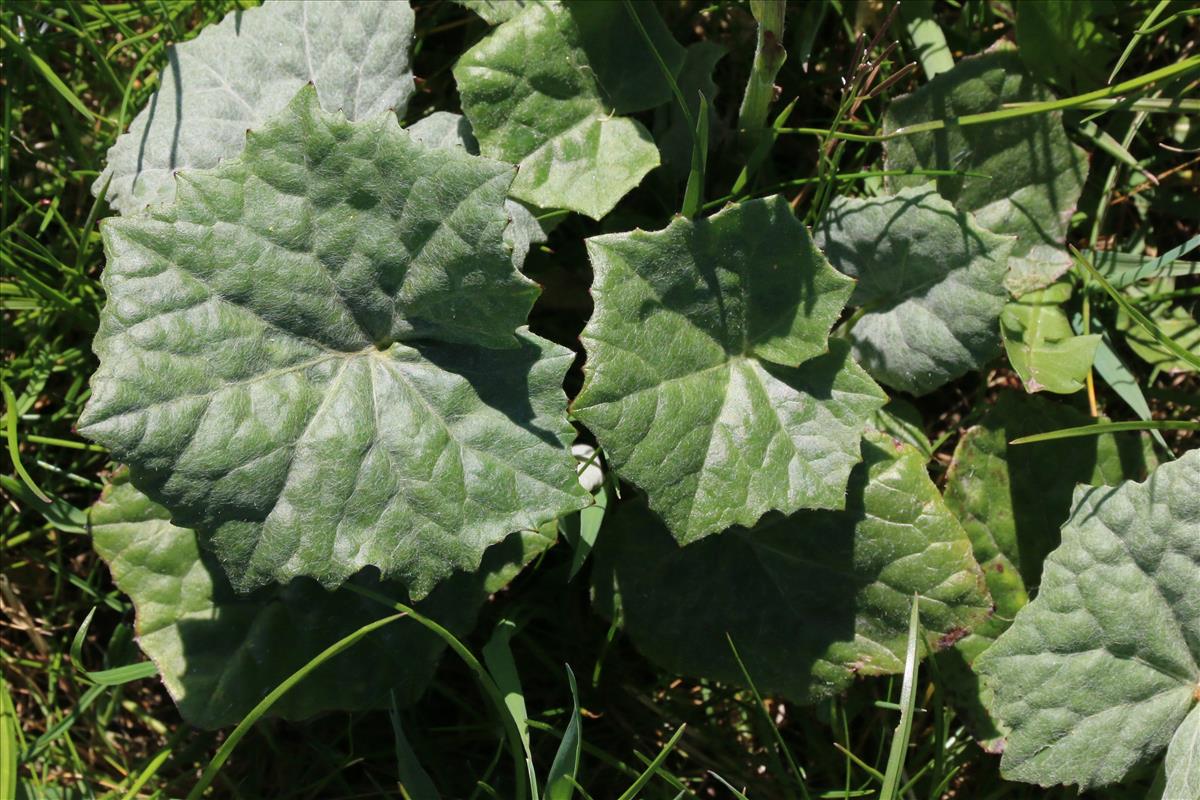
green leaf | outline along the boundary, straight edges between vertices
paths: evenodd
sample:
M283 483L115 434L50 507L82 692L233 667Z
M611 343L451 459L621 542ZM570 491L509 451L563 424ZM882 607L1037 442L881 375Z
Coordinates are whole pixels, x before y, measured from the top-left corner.
M920 410L910 402L900 397L893 397L872 416L871 426L875 429L914 447L928 460L932 459L934 454L933 445L925 432L925 425Z
M441 148L455 148L464 150L472 155L479 155L479 145L473 134L469 121L462 115L441 111L437 111L409 126L406 130L414 139L430 147ZM511 220L504 232L504 242L512 248L514 266L519 270L533 244L539 244L547 241L547 233L532 211L520 202L509 199L504 204Z
M404 582L416 599L456 569L476 569L487 546L587 503L566 447L575 434L566 420L561 382L573 354L524 331L513 338L537 291L515 271L501 233L509 222L503 203L512 168L453 150L428 149L401 132L392 114L355 124L319 110L314 89L307 87L285 112L250 137L244 154L211 171L188 173L174 205L103 225L108 264L102 279L108 295L94 347L101 360L80 428L131 466L134 484L171 510L174 522L200 531L241 590L306 574L331 588L368 565Z
M929 651L936 650L945 636L963 632L985 619L991 604L966 537L926 473L924 456L882 434L870 434L862 444L863 461L850 476L845 511L805 511L790 516L772 515L752 529L737 528L681 548L640 501L622 503L598 544L608 549L619 586L626 629L640 651L669 671L738 683L742 674L725 635L732 634L747 671L764 693L780 693L803 703L841 690L858 675L894 674L903 671L913 593L920 596L920 618Z
M157 92L108 153L107 166L93 184L93 193L99 194L111 176L108 203L122 214L143 210L147 205L169 202L176 193L175 170L208 169L237 155L245 147L247 130L261 126L269 117L285 108L304 84L315 83L322 108L345 113L352 120L366 119L391 111L403 113L413 89L410 53L415 18L407 0L387 3L268 0L259 8L235 11L191 41L170 48Z
M566 671L573 703L570 720L567 725L558 749L553 760L548 774L544 796L545 800L571 800L577 780L581 757L582 743L580 705L576 680L572 671L567 664Z
M497 25L507 21L518 15L526 8L533 5L540 5L543 0L455 0L458 4L470 9L490 25Z
M946 682L957 704L964 707L981 741L995 740L999 734L981 705L978 680L968 667L1009 625L1040 581L1044 557L1059 544L1059 528L1068 516L1075 485L1112 485L1127 479L1142 478L1156 461L1144 438L1104 434L1093 437L1014 446L1009 442L1022 436L1087 423L1090 419L1085 412L1043 397L1006 390L978 423L960 437L947 476L944 500L969 535L975 557L982 568L996 608L993 617L957 643L954 650L939 656L940 671L952 673Z
M1008 289L1018 295L1047 285L1067 270L1072 261L1063 248L1068 225L1083 186L1087 170L1086 153L1067 139L1059 111L1010 119L985 125L957 126L892 139L885 144L885 168L889 170L918 169L943 169L979 173L985 177L954 175L937 179L938 192L961 210L974 213L979 224L996 233L1018 236L1009 260ZM961 60L953 69L937 76L915 92L893 102L884 116L885 133L915 123L999 110L1004 103L1048 100L1051 96L1025 72L1015 52L1002 50ZM888 177L889 185L899 188L922 185L928 178L915 175Z
M564 208L580 212L599 220L659 162L659 155L647 131L636 121L618 116L604 97L585 47L585 36L572 14L559 4L532 6L496 29L460 58L454 69L465 115L471 122L483 155L519 165L519 173L510 190L513 197L542 208Z
M121 473L90 512L94 547L108 564L118 588L130 596L137 611L138 644L157 665L164 682L185 720L209 729L236 723L268 692L330 644L380 616L379 604L346 589L329 592L305 578L245 595L234 591L214 557L199 548L195 532L170 524L168 511L140 493ZM305 718L324 710L385 707L391 690L403 704L416 700L427 686L444 646L443 641L415 622L405 619L374 634L356 649L330 661L281 698L269 713L291 719ZM518 533L488 550L481 572L457 575L440 585L417 609L461 633L469 630L483 601L549 543L543 536ZM355 578L355 583L407 603L403 586L364 574Z
M1015 33L1021 59L1033 74L1045 81L1071 89L1091 88L1105 82L1105 67L1116 54L1117 41L1114 34L1096 25L1092 18L1101 14L1112 14L1115 10L1112 0L1044 0L1015 4L1016 18Z
M586 240L593 268L595 312L581 336L588 355L584 384L572 412L596 435L616 473L647 491L650 503L681 542L688 543L736 524L751 525L767 510L794 511L804 507L842 508L846 478L859 457L859 437L867 419L887 398L849 356L845 342L830 343L827 336L853 285L828 265L782 196L732 206L707 220L674 219L664 231L610 234Z
M1195 737L1194 722L1184 723L1200 693L1200 485L1200 450L1161 466L1143 483L1127 482L1115 487L1078 487L1070 516L1062 529L1062 544L1046 560L1040 592L1017 616L1015 622L975 664L994 691L993 713L1011 727L1000 768L1008 778L1047 785L1071 782L1086 790L1121 780L1134 767L1154 759L1176 736ZM1177 757L1189 744L1181 739L1175 749L1167 784L1179 785L1195 778L1194 755Z
M919 396L981 366L999 353L1000 343L997 322L1009 294L1003 284L1013 240L980 228L970 214L958 211L929 186L902 190L894 196L863 199L838 198L831 206L815 239L834 268L859 280L849 302L865 309L849 333L855 357L879 382Z
M1200 359L1200 324L1188 309L1186 301L1173 299L1149 300L1144 299L1149 295L1171 292L1175 287L1175 279L1163 278L1141 285L1128 287L1125 291L1129 298L1163 334ZM1122 310L1118 310L1116 328L1124 333L1125 341L1133 352L1149 364L1161 370L1171 372L1195 372L1195 367L1165 346L1153 334Z
M1046 289L1028 293L1005 307L1000 317L1000 328L1009 361L1029 392L1048 391L1061 394L1071 394L1082 389L1102 336L1098 334L1076 336L1061 305L1071 297L1071 286L1066 283L1058 283Z
M1172 738L1167 750L1166 761L1167 782L1162 795L1163 799L1174 798L1200 797L1200 705L1190 712Z

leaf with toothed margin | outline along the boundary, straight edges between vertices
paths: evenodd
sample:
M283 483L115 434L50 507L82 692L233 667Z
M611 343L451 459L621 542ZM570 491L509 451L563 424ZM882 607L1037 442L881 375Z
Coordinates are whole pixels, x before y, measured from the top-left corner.
M971 724L976 737L988 750L997 748L1001 735L986 711L987 695L970 666L1007 627L1040 582L1043 560L1059 544L1059 529L1070 513L1072 492L1077 484L1112 485L1127 479L1141 479L1156 462L1148 437L1128 434L1108 434L1010 446L1009 442L1019 437L1089 423L1088 413L1040 395L1004 390L984 416L959 439L946 477L945 500L968 534L996 605L994 616L937 658L944 689Z
M589 40L573 13L559 3L531 6L493 31L459 59L454 69L463 107L485 156L519 165L519 173L511 188L512 197L541 208L560 208L578 211L596 219L603 217L659 163L659 154L648 132L637 121L616 115L601 87L587 51ZM633 30L626 40L634 46L639 34Z
M843 507L847 476L859 457L859 436L871 415L887 397L851 359L845 341L830 342L828 334L854 284L830 267L781 196L734 205L708 219L675 218L664 231L609 234L586 240L594 275L595 312L581 336L587 353L584 384L572 411L596 436L617 473L646 490L651 505L681 542L691 542L736 524L751 525L767 511Z
M1049 284L1069 269L1072 260L1064 248L1067 230L1087 174L1087 154L1067 138L1059 111L970 126L949 125L940 130L898 137L885 143L885 167L889 170L924 169L958 170L978 175L938 177L937 191L959 209L973 213L980 225L996 233L1016 235L1017 241L1009 259L1008 289L1018 296ZM994 111L1006 103L1050 100L1052 96L1032 79L1013 50L998 50L964 59L911 94L895 99L884 115L885 133L923 122ZM929 180L923 175L887 177L887 185L897 188L920 186Z
M266 587L248 595L236 593L213 556L199 548L195 532L171 525L168 512L129 484L126 473L119 473L88 514L94 547L107 563L118 588L130 596L135 606L138 644L157 665L161 677L185 720L204 729L235 724L278 684L334 642L388 613L386 606L344 588L329 593L311 579L297 579L284 586ZM390 692L403 705L417 700L429 682L446 643L412 620L400 620L374 633L318 669L282 697L269 711L271 715L298 720L326 710L386 707ZM516 533L486 551L480 572L457 574L438 586L416 609L458 635L468 632L482 603L552 542L539 533ZM402 585L361 573L353 583L400 602L410 602Z
M859 280L849 302L864 309L848 335L856 358L879 382L916 395L925 394L981 366L1000 352L998 320L1008 295L1003 283L1014 238L994 234L978 226L971 214L955 210L931 185L901 190L896 195L865 199L837 198L828 210L815 241L835 268Z
M244 154L212 170L182 174L176 203L144 215L106 221L102 229L109 263L102 278L108 297L94 347L101 360L79 428L131 466L134 485L171 510L174 523L199 530L240 591L305 575L333 588L367 565L405 584L416 599L454 571L476 569L487 546L587 503L567 447L575 434L566 419L561 383L573 354L517 327L523 321L538 289L515 271L501 234L509 221L503 204L513 168L455 150L426 148L401 130L392 114L354 123L319 110L316 91L306 86L287 109L250 137Z
M460 148L473 155L479 155L479 147L471 129L470 123L464 116L450 112L437 111L405 128L409 135L430 147ZM510 224L505 228L504 240L512 248L514 264L518 270L522 268L525 258L533 244L539 244L547 241L547 233L532 211L520 202L509 199L504 202L510 218Z
M1005 777L1045 785L1076 784L1084 791L1122 780L1130 770L1168 752L1166 797L1183 798L1195 795L1172 793L1198 784L1195 747L1200 681L1200 474L1200 449L1158 467L1145 482L1126 482L1116 487L1077 487L1070 516L1062 528L1062 544L1046 558L1039 595L1018 613L1012 625L975 663L994 694L991 712L1010 728L1000 767Z
M851 472L844 511L801 511L791 516L771 514L751 529L738 527L682 548L640 500L626 500L604 523L594 578L600 597L615 575L625 629L638 649L663 668L677 673L739 683L744 680L725 637L729 634L759 689L807 703L844 689L856 676L902 673L912 595L918 594L923 633L929 652L948 645L987 616L991 603L967 538L927 474L923 454L882 434L869 434L861 444L863 461Z
M343 112L351 119L365 119L392 110L402 114L414 89L410 58L415 18L407 0L388 2L356 2L350 0L268 0L261 7L234 11L192 40L169 48L157 91L108 153L107 166L92 187L97 195L111 179L107 194L111 207L124 214L142 210L148 205L169 202L175 195L174 171L209 168L240 153L245 144L245 133L285 107L304 83L315 83L323 109Z

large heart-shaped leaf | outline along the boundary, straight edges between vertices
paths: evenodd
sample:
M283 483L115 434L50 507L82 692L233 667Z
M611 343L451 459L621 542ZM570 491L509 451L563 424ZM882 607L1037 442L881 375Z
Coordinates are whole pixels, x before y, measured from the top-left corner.
M1010 727L1001 768L1006 777L1045 785L1069 783L1088 789L1121 780L1134 766L1150 761L1171 744L1172 755L1168 786L1185 786L1196 778L1194 743L1197 711L1200 679L1200 451L1193 451L1158 468L1144 483L1126 482L1117 487L1078 487L1069 519L1062 528L1062 543L1046 560L1039 595L1019 612L1012 626L975 663L994 693L993 714ZM1162 797L1186 798L1169 788Z
M974 213L980 225L996 233L1017 235L1017 241L1009 260L1008 288L1017 295L1048 285L1069 268L1071 261L1063 246L1068 226L1087 173L1086 153L1067 139L1058 111L978 125L960 126L950 123L944 129L895 138L885 145L885 165L888 170L923 169L959 170L978 174L937 178L938 192L960 209ZM960 60L953 69L937 76L914 93L894 100L884 116L885 133L921 122L999 110L1006 103L1048 100L1051 96L1025 72L1015 51L1002 50ZM929 179L918 175L889 177L890 185L900 188L920 185Z
M566 446L573 437L560 384L573 354L526 332L513 336L537 292L514 268L501 236L508 220L503 201L513 168L452 149L430 149L412 140L389 114L356 124L321 111L310 86L280 115L250 137L244 155L208 172L183 173L174 205L103 225L108 264L103 279L108 298L94 346L101 360L80 428L131 465L135 485L171 510L175 523L201 530L240 590L305 574L333 587L365 566L376 566L420 597L455 569L475 569L486 547L586 503Z
M346 588L329 593L312 580L300 578L282 587L267 587L248 595L236 593L213 557L199 548L195 532L171 525L167 510L154 503L119 475L89 513L94 546L107 563L118 587L132 598L137 613L136 628L140 646L157 665L162 679L186 721L208 729L236 723L271 690L325 648L369 622L386 615L387 608ZM355 709L386 706L392 691L400 703L413 702L424 691L444 647L444 641L412 620L400 620L374 633L312 673L271 707L272 714L297 720L330 709ZM468 631L482 602L515 575L516 571L551 542L537 533L517 534L488 550L479 573L458 574L442 584L418 606L420 611L457 634ZM355 578L355 583L401 602L409 602L403 586L364 575Z
M486 38L460 58L454 69L464 112L469 119L484 155L519 165L519 173L510 190L513 197L539 207L573 209L599 220L659 162L659 155L648 132L636 121L617 116L605 98L585 46L588 40L573 14L560 4L533 5L493 30ZM624 41L631 48L643 46L635 29Z
M864 309L850 333L856 359L880 382L914 394L925 394L983 364L999 353L998 319L1008 295L1003 282L1013 239L981 229L969 213L958 211L930 186L902 190L894 196L865 199L838 198L830 208L815 240L835 268L859 280L849 302Z
M392 110L402 113L413 90L410 54L415 20L407 0L387 2L357 2L350 0L268 0L259 8L231 12L221 23L207 28L195 39L168 49L168 66L160 73L160 88L107 155L107 166L92 188L97 195L111 178L108 193L109 204L122 213L138 211L150 204L171 201L176 191L173 172L184 169L210 168L242 151L247 130L259 127L268 117L284 108L304 84L314 83L324 109L342 111L351 119L365 119Z
M783 198L778 196L733 206L708 219L677 218L663 231L603 235L586 240L594 272L595 313L581 336L588 354L584 387L574 403L573 413L591 429L621 476L639 485L680 542L690 542L737 524L752 525L769 509L791 512L803 508L842 508L847 477L859 457L859 436L867 419L887 398L850 357L844 341L830 348L827 334L851 290L853 282L831 269Z
M725 637L730 635L758 688L805 702L842 689L856 676L902 672L913 595L918 594L924 636L931 652L985 619L991 604L967 538L926 473L924 456L882 434L870 434L862 444L863 462L850 474L845 511L803 511L789 517L773 514L752 529L737 528L682 548L641 502L625 502L601 535L602 561L614 569L625 627L638 649L669 671L738 683L743 678ZM611 577L598 570L598 581Z
M1054 393L1071 394L1083 388L1102 336L1098 334L1076 335L1061 305L1071 297L1071 285L1064 282L1026 294L1019 299L1006 305L1000 316L1000 328L1006 353L1010 363L1029 392L1049 391Z
M998 735L980 704L978 680L967 667L1009 626L1016 613L1027 604L1033 588L1040 584L1043 559L1059 544L1059 528L1069 515L1073 491L1077 484L1111 485L1127 479L1141 479L1155 460L1147 442L1122 433L1009 446L1010 441L1023 436L1086 424L1091 420L1086 413L1043 397L1011 391L1002 393L983 419L960 437L947 477L944 499L970 537L975 557L983 570L996 607L994 616L956 644L955 649L941 657L942 671L959 704L966 708L981 739L994 740Z

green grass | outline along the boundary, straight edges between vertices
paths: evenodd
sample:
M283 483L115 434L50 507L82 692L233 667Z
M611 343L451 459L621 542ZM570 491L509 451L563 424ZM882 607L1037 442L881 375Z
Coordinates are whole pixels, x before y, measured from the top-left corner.
M573 702L562 664L579 676L583 757L578 782L592 798L619 797L644 780L641 797L833 798L878 796L888 772L904 799L1070 797L1001 780L995 757L983 754L924 663L910 699L916 706L902 769L888 767L901 700L901 677L862 681L846 694L809 708L758 696L757 690L677 678L654 669L592 612L585 580L567 581L571 552L556 547L485 610L475 634L462 643L470 658L446 656L436 683L418 706L396 712L332 714L294 725L266 719L246 728L241 742L185 725L157 680L99 681L93 674L139 661L131 608L90 548L83 516L112 466L105 453L73 432L95 363L90 347L103 298L97 280L103 261L96 222L110 212L89 192L110 146L153 91L167 44L187 39L240 4L234 0L139 0L132 2L6 2L0 12L0 57L4 65L4 123L0 333L4 395L3 519L0 525L0 643L5 694L0 694L0 770L17 761L22 797L185 797L220 752L229 758L214 775L213 796L301 798L395 797L406 750L448 797L512 797L514 769L493 707L480 692L476 658L503 616L519 623L509 646L529 718L532 758L545 776L571 718ZM879 185L877 125L886 99L917 85L916 54L903 43L875 73L892 34L867 47L883 20L866 3L835 2L801 17L821 31L788 33L789 59L777 79L783 91L768 120L795 98L794 111L775 124L772 156L738 177L741 165L708 164L706 195L724 200L784 190L811 223L836 194ZM1082 248L1163 250L1194 235L1200 208L1195 156L1197 119L1182 142L1171 138L1183 116L1148 105L1133 109L1091 105L1067 113L1074 130L1089 116L1121 149L1097 153L1071 239ZM485 32L481 22L458 6L437 0L418 3L416 73L422 80L408 116L458 107L450 69L456 55ZM528 264L531 276L557 275L535 312L534 326L548 337L570 342L588 303L580 240L601 226L571 216ZM724 108L734 110L754 56L753 20L735 2L664 3L666 20L682 39L698 29L732 50L717 72ZM1108 20L1126 51L1119 78L1128 82L1195 56L1200 16L1177 17L1170 26L1139 34L1154 4L1122 8ZM989 375L970 377L919 401L932 439L943 444L936 471L980 398L1014 378L999 367ZM936 18L955 54L978 52L1012 29L1001 8L975 1L939 4ZM1191 419L1200 382L1139 368L1138 378L1155 419ZM669 213L650 182L605 226L657 228ZM1149 771L1096 797L1143 797L1155 776ZM1150 100L1195 96L1195 73ZM94 608L94 622L72 654L72 640ZM1178 2L1149 20L1157 25L1183 8ZM722 118L720 135L733 137L736 119ZM1100 383L1099 403L1120 402ZM1195 288L1196 276L1184 274L1176 288ZM410 751L397 744L396 725L406 733ZM1165 431L1176 445L1192 432Z

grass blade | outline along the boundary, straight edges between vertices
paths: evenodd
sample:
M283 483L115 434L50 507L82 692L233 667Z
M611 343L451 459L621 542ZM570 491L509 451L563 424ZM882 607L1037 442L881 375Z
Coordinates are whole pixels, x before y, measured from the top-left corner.
M796 762L792 753L784 741L781 733L767 710L763 699L741 657L730 634L726 633L726 639L741 673L754 698L757 710L761 713L773 735L778 748L783 754L791 771L800 787L804 790L805 784L805 774Z
M395 744L395 753L401 793L405 800L439 800L439 795L428 773L424 770L403 731L394 691L391 695L391 706L389 713Z
M61 80L50 65L34 52L25 47L21 40L10 31L7 26L0 26L0 36L13 50L18 56L27 62L74 108L79 112L90 122L94 122L95 116L84 104L80 98Z
M72 663L78 673L96 685L107 686L115 686L146 678L157 676L160 671L152 661L145 661L114 668L92 672L84 668L81 650L97 608L93 606L73 638L69 651Z
M1150 420L1144 421L1105 422L1073 427L1013 439L1009 444L1016 445L1107 433L1154 430L1177 430L1200 431L1200 422L1177 420Z
M0 797L15 797L18 764L19 740L19 728L11 695L4 677L0 673Z
M516 633L516 626L511 620L502 619L498 624L491 638L482 651L484 662L503 697L505 710L518 730L523 748L525 765L531 793L537 798L538 786L528 729L528 716L522 688L510 645L511 638Z
M1200 357L1180 345L1162 332L1160 328L1139 310L1113 286L1102 275L1079 250L1072 246L1071 251L1076 260L1133 320L1145 329L1161 344L1185 362L1200 370Z
M619 796L618 800L634 800L638 794L652 778L672 751L686 729L686 723L683 723L676 731L656 756L628 789Z
M398 613L380 619L361 627L324 650L282 682L256 705L241 721L222 744L213 758L204 769L199 779L187 796L187 800L199 800L211 784L222 767L238 744L260 718L286 693L321 665L352 646L369 634L408 615L404 613Z
M25 485L33 495L45 505L49 505L53 502L37 485L24 466L20 458L19 445L17 434L17 405L15 395L7 383L0 381L0 392L2 392L6 408L5 416L6 436L9 453L15 469Z
M581 757L582 745L580 704L576 680L569 665L565 665L573 704L573 709L571 719L566 728L548 774L544 797L548 800L570 800L576 786Z
M900 702L901 716L893 736L883 783L880 793L881 800L895 800L899 795L900 780L904 764L907 749L911 736L916 696L916 685L918 674L919 612L919 598L914 594L912 605Z
M686 217L695 217L704 207L703 193L706 171L709 131L709 116L707 100L701 91L699 95L699 110L694 137L691 165L683 199L681 214Z

